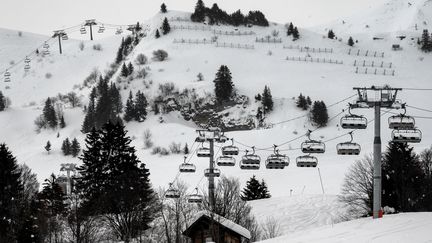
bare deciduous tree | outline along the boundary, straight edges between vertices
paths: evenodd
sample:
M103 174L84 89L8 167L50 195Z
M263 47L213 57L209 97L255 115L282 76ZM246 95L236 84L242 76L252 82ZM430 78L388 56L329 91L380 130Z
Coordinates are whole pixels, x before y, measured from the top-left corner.
M261 240L269 239L277 237L281 235L282 234L281 231L280 222L276 219L273 217L268 217L265 221L261 226L262 230L262 235Z
M432 145L431 148L426 149L421 152L420 155L420 160L421 166L423 170L426 177L428 178L432 178Z

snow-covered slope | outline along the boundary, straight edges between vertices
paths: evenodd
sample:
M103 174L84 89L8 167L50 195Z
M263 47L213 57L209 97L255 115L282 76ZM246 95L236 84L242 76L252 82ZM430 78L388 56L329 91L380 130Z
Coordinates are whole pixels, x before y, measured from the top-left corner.
M401 242L399 243L413 242L424 243L432 241L432 237L430 233L430 227L432 224L432 213L402 213L404 214L386 215L383 219L373 220L370 218L366 218L330 225L315 228L303 231L299 231L294 233L261 242L270 243L304 242L337 243L348 242L352 243L361 242Z
M218 35L218 43L254 45L254 49L223 48L210 44L189 44L173 43L175 39L211 39L214 34L210 31L194 30L210 26L195 23L175 21L176 17L185 18L189 13L171 11L166 15L158 14L147 23L151 29L148 36L144 38L125 61L133 61L136 55L143 53L150 57L152 52L157 49L167 50L170 56L166 62L150 61L147 82L153 84L146 88L142 79L133 79L125 89L122 85L122 95L125 100L129 91L142 90L151 100L161 83L172 82L179 88L195 88L201 94L213 92L214 75L221 64L227 64L233 75L233 81L239 93L248 95L251 99L267 85L271 88L276 107L266 120L271 123L277 123L307 113L295 107L293 97L302 93L309 96L314 100L324 100L328 105L354 95L352 87L389 84L396 87L430 87L430 68L432 56L419 52L413 40L407 38L400 42L404 49L397 52L391 51L392 38L377 42L364 35L359 35L355 48L365 51L385 53L384 58L347 55L349 48L344 41L330 40L309 29L300 29L301 39L294 42L286 36L283 24L272 24L269 28L255 27L251 28L239 27L239 31L253 31L256 35L246 36ZM64 55L57 54L55 42L51 43L51 53L49 57L36 59L31 65L35 68L25 77L21 68L12 69L13 80L10 84L1 83L0 88L12 101L12 108L0 113L0 141L8 144L20 163L26 163L37 173L40 180L46 179L51 172L58 173L60 163L68 162L81 163L78 159L62 156L60 149L62 139L76 137L83 145L84 137L80 130L84 114L80 109L65 108L66 128L58 131L46 130L38 134L34 132L33 120L41 113L41 103L49 96L72 91L75 84L80 84L95 66L102 71L113 61L121 37L108 37L95 42L102 44L103 52L93 50L91 42L86 42L84 52L78 49L79 41L64 41ZM178 174L178 166L183 160L182 155L161 156L151 155L151 151L143 149L143 133L145 129L151 129L155 146L168 147L171 142L187 143L191 146L195 138L195 125L184 121L177 112L163 115L166 122L161 124L156 116L150 115L144 123L129 122L127 128L140 157L150 169L152 183L157 187L166 185ZM291 164L284 170L273 171L262 168L258 171L241 171L238 166L220 169L224 175L238 177L242 184L254 174L266 180L274 197L294 194L320 194L322 190L317 168L296 168L294 159L301 154L298 148L303 138L280 147L291 159ZM324 191L331 194L338 194L346 170L355 160L372 151L372 129L355 132L355 141L362 145L363 150L361 156L337 156L335 149L337 143L349 140L348 136L337 139L327 143L327 152L319 157L319 166L323 181ZM274 126L273 129L231 132L226 135L241 143L266 149L274 144L282 144L302 134L311 127L307 119L303 118ZM11 32L11 39L1 38L12 51L0 56L2 68L10 60L17 60L23 57L20 49L32 49L31 42L38 43L43 37L34 38L25 33L20 37ZM392 64L391 70L395 70L395 76L356 74L353 63L363 61ZM204 185L202 172L208 165L208 160L194 157L190 160L197 165L197 173L190 175L180 175L179 179L194 187ZM428 92L404 91L398 97L411 105L430 109L430 96ZM312 138L326 140L347 132L337 126L339 117L330 121L329 126L313 133ZM423 142L415 146L417 150L429 147L432 142L432 135L428 120L418 119L418 125L423 131ZM157 39L152 36L165 16L171 20L172 33ZM286 60L287 56L299 58L308 57L342 61L344 64L335 64ZM308 53L295 49L283 49L289 45L314 48L333 48L333 53ZM280 44L256 43L254 39L271 35L274 30L279 31ZM330 117L338 115L350 99L328 109ZM390 115L383 115L383 144L390 139L390 131L386 126L385 119ZM247 108L237 108L235 112L256 112L256 103ZM54 146L49 156L43 148L48 139ZM218 31L236 31L232 26L214 26ZM89 89L76 90L86 101ZM424 112L408 110L409 114L428 116ZM264 160L272 151L258 151ZM201 72L204 76L204 81L196 82L196 75ZM358 111L371 119L373 111ZM410 37L420 36L421 30L411 33ZM18 42L22 38L28 38L28 45ZM181 26L189 26L192 30L179 30ZM53 76L48 79L44 76L49 72ZM37 103L32 106L27 106L32 101ZM378 67L378 73L384 70Z

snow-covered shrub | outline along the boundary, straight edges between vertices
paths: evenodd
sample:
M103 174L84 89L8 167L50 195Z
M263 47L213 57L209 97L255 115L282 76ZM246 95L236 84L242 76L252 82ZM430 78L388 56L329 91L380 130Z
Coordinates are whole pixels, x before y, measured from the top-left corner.
M261 224L262 231L262 235L261 240L264 240L274 238L279 236L282 235L280 222L278 222L278 220L273 217L268 217L263 224Z
M197 77L197 81L203 81L204 79L204 77L202 73L198 73Z
M100 73L97 68L94 68L93 70L88 77L84 80L83 85L86 87L90 87L98 81L98 76L99 78Z
M44 119L43 115L38 116L35 120L34 123L36 127L36 132L38 133L43 129L47 128L48 125L46 120Z
M160 50L153 51L153 60L159 61L163 61L167 59L168 58L168 54L165 50L159 49Z
M160 94L162 97L166 97L179 92L178 91L178 90L174 84L175 83L169 82L168 83L160 84L159 83L159 88Z
M162 148L159 146L157 146L153 148L151 154L154 155L159 154L161 152Z
M80 50L83 51L85 47L84 42L80 42L78 47L79 47Z
M18 36L21 37L22 37L22 33L23 35L22 31L18 31Z
M48 79L50 79L52 76L52 74L48 72L48 73L45 74L45 78Z
M152 134L150 130L148 129L146 129L143 134L144 146L145 149L151 148L153 145L153 143L151 139L152 138Z
M169 150L165 148L161 148L160 155L165 156L169 155L170 154Z
M101 44L94 44L93 46L93 50L100 51L102 51L102 47Z
M271 50L269 50L267 54L267 55L272 56L272 54L273 54Z
M146 78L148 74L146 70L144 69L140 69L139 71L138 69L136 76L138 77L136 78L140 78L145 79Z
M275 30L272 31L272 36L274 37L278 37L279 35L279 31Z
M181 147L181 143L177 143L173 142L169 145L169 148L172 154L180 154L182 151Z
M136 64L142 66L140 65L144 65L147 64L148 60L146 56L144 54L140 53L141 54L138 54L135 60L135 62Z

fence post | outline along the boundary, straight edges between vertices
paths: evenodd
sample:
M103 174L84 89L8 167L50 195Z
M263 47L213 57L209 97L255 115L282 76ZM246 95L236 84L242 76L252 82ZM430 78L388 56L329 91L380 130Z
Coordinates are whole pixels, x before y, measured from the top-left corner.
M367 74L368 68L365 69L365 74Z
M392 62L390 62L389 67L390 68L392 68Z
M386 69L384 69L383 74L384 75L386 75Z
M354 61L354 66L356 66L356 62L357 60Z
M358 73L358 67L356 67L356 69L355 73Z

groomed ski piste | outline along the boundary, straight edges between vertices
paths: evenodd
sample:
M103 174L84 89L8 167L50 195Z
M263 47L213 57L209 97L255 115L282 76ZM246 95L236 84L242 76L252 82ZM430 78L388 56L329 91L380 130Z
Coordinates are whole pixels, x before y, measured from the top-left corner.
M243 187L252 174L265 180L273 197L252 203L257 219L275 217L281 223L285 236L266 242L321 242L319 237L327 237L325 242L393 242L398 238L402 243L411 236L420 238L412 242L425 242L430 238L420 222L429 223L430 213L391 215L375 222L368 218L341 223L340 216L346 212L337 200L346 170L357 160L372 152L373 132L371 128L354 132L354 140L363 147L359 156L340 156L336 154L336 144L350 140L347 131L338 126L340 117L345 114L348 102L354 102L356 95L352 88L388 85L405 89L397 97L410 106L431 109L430 92L416 89L430 88L432 56L419 51L416 43L427 23L432 23L432 3L424 0L414 1L409 6L406 1L394 0L364 10L352 17L345 17L328 24L318 23L313 27L299 28L301 37L297 42L286 36L284 24L271 23L270 27L235 28L231 26L212 26L219 31L253 31L255 35L218 35L218 44L229 46L253 45L253 49L218 47L214 44L196 44L178 43L178 40L211 40L214 32L205 30L207 25L175 20L187 18L191 13L170 10L166 15L158 14L142 23L149 26L148 34L127 58L126 62L133 61L140 52L151 58L153 50L164 49L170 54L168 60L161 62L150 60L147 81L154 83L146 89L142 79L134 79L120 92L125 103L129 92L143 91L149 99L156 95L159 83L173 82L179 89L194 88L202 95L213 92L213 79L218 68L223 64L230 68L237 91L251 99L251 103L247 108L239 107L230 110L233 117L249 112L254 115L258 105L253 102L253 97L267 85L271 88L275 104L274 111L268 115L267 122L275 125L270 129L229 132L227 136L244 145L239 145L240 149L267 148L277 144L285 144L279 148L290 157L290 165L283 170L266 170L263 165L259 171L243 171L238 167L220 168L223 175L238 177ZM27 163L41 182L52 173L58 174L61 163L80 163L79 159L63 156L60 149L61 143L65 138L77 138L83 146L85 137L80 130L85 113L79 108L64 107L66 128L59 130L43 130L39 133L35 132L34 120L41 114L46 97L73 91L78 93L85 105L88 101L89 88L77 88L95 68L102 72L113 62L123 35L116 36L112 30L112 35L96 36L92 43L76 33L63 43L63 55L58 54L56 39L49 40L50 54L46 57L33 57L30 72L25 74L22 66L10 69L11 83L0 82L0 88L12 101L12 106L4 112L0 112L0 141L7 144L20 163ZM183 155L151 155L151 149L144 149L143 134L146 129L151 130L153 144L166 148L173 142L192 145L196 135L196 125L183 119L178 112L163 114L164 123L159 123L159 116L151 113L143 123L129 122L126 127L141 160L145 162L151 173L150 178L153 186L165 188L175 178L188 184L191 190L196 187L204 188L207 184L202 172L208 165L208 160L194 156L190 159L197 167L197 172L191 175L178 175L178 167L183 160ZM301 93L314 100L323 100L327 104L331 120L327 127L313 131L312 138L326 141L326 153L318 156L318 168L297 168L294 159L303 153L298 149L306 137L287 143L312 129L306 112L296 108L294 99ZM1 29L0 34L0 72L23 58L51 37L23 32L21 38L15 30ZM417 126L423 131L422 143L414 145L416 153L432 145L432 130L430 122L431 113L408 107L407 113L416 117ZM172 32L155 40L154 33L165 17L169 18ZM368 63L391 64L391 68L377 68L377 74L364 72L366 67L360 66L358 71L353 63ZM386 119L393 114L384 112L382 119L382 132L383 150L391 138ZM273 30L278 31L283 43L258 43L255 39L270 36ZM331 53L303 52L304 47L333 49ZM373 118L373 110L356 110L355 113L365 115L370 122ZM302 61L307 59L341 61L342 64ZM341 41L324 38L332 28ZM353 48L346 45L349 35L358 41ZM43 148L48 140L53 144L49 156ZM273 152L258 150L257 154L264 159ZM403 50L392 51L392 44L400 44ZM197 82L197 73L203 73L204 81ZM101 44L102 51L92 49L93 44ZM79 46L82 41L86 47L81 51ZM407 37L402 40L398 39L401 34ZM322 177L323 188L320 181L319 171ZM372 231L370 235L366 234L367 229ZM373 40L373 36L384 39ZM371 56L375 52L383 55ZM386 69L386 75L379 74Z

